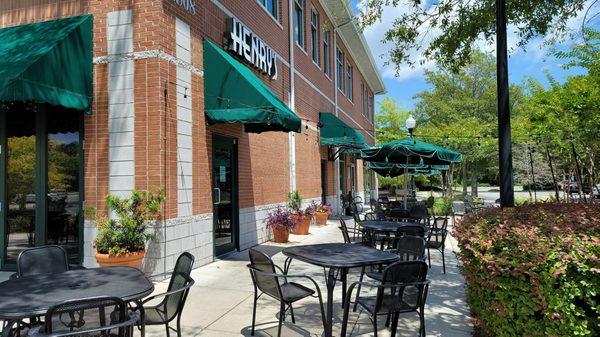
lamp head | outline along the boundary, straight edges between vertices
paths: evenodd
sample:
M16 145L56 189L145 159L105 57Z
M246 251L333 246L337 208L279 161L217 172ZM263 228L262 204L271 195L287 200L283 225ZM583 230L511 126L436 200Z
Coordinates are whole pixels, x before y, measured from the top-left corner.
M412 138L413 130L415 129L416 125L416 121L411 114L407 119L405 124L407 129L408 129L410 135Z

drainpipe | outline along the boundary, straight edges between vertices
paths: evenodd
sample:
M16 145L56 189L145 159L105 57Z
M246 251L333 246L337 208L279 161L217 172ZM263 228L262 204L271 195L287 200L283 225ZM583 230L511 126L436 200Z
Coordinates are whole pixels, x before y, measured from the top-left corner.
M288 3L288 15L289 37L289 51L290 57L289 61L290 67L290 88L289 105L291 110L295 112L295 66L294 47L295 43L293 17L294 10L293 5L293 1L289 0ZM295 132L289 132L290 162L290 191L296 190L296 180L295 173L296 175L295 164Z
M334 105L335 113L336 118L339 115L338 110L338 76L337 49L338 51L337 42L337 33L339 26L333 29L333 34L334 68ZM344 211L342 208L343 206L341 202L340 169L339 155L337 156L334 163L334 176L335 198L334 202L337 203L338 215L343 215Z

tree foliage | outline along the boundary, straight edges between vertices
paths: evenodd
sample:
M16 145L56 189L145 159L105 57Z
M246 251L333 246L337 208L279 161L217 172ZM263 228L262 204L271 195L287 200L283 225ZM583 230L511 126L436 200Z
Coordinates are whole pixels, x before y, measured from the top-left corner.
M386 8L390 6L397 7L402 14L395 18L392 26L384 35L383 41L392 45L388 60L395 64L398 71L401 64L414 65L415 59L411 53L415 50L421 51L425 59L432 59L448 67L455 72L469 63L473 54L477 48L477 42L482 39L489 43L495 41L496 26L495 9L496 0L441 0L434 2L419 0L364 0L360 13L360 21L363 26L373 25L380 21ZM508 22L515 27L518 38L518 46L523 47L535 37L550 34L561 36L568 31L568 21L585 8L586 0L506 0L506 13Z

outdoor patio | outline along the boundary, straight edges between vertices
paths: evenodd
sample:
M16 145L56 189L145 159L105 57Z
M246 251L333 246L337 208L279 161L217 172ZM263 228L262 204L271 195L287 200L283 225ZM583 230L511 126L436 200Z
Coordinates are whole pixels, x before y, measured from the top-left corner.
M250 336L252 312L253 290L251 278L246 265L248 261L248 251L242 251L205 266L196 269L191 273L196 283L191 290L182 319L182 336ZM459 273L457 265L458 261L454 253L457 249L455 240L449 236L447 241L446 256L446 276L442 271L440 254L432 251L432 265L427 278L431 280L425 315L427 336L448 336L459 337L472 335L472 326L469 319L469 310L465 297L463 277ZM289 244L276 244L269 242L259 246L260 250L273 257L276 264L282 266L285 258L281 252L283 248L294 245L334 242L343 242L341 233L338 228L339 221L329 220L327 226L319 227L312 226L308 236L291 235ZM322 336L323 330L317 300L310 299L299 302L294 308L296 325L288 317L282 332L282 336ZM276 336L279 305L277 301L264 296L259 299L257 311L257 325L256 336ZM350 313L349 336L373 336L372 327L367 315L359 312ZM289 273L310 275L318 282L322 292L325 293L323 269L294 260ZM418 332L418 316L414 314L400 315L398 327L398 336L416 336ZM336 285L333 336L340 336L343 311L341 305L341 287ZM164 336L164 327L147 327L147 336L154 337ZM349 284L358 280L359 270L354 270L348 277ZM157 283L156 292L165 290L169 281ZM389 331L380 324L380 336L390 336Z

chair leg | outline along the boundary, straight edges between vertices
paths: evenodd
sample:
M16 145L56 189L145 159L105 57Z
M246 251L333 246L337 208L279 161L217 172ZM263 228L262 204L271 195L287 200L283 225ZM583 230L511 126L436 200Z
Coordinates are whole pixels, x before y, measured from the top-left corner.
M372 321L373 323L374 333L374 337L377 337L378 335L377 319L377 315L373 315Z
M251 335L254 336L255 330L255 320L256 316L257 298L256 292L255 291L254 298L253 308L252 319L252 324Z
M426 336L425 329L425 324L423 308L419 311L420 323L420 335L421 337L425 337Z
M293 305L291 303L290 306L290 313L292 321L293 324L297 323L295 322L295 318L293 309Z
M427 248L427 252L429 265L429 268L431 268L431 263L430 250L431 249Z
M181 337L181 326L180 324L181 314L179 314L177 320L177 336L180 337Z
M396 335L398 322L399 318L399 314L397 312L396 314L392 314L392 322L391 333L391 337L395 337Z
M446 274L445 263L445 257L444 250L443 246L441 250L443 265L443 274Z
M356 294L355 301L353 309L353 312L356 312L359 298L360 293L361 289L361 284L363 281L364 276L366 267L363 267L361 273L359 280L359 282Z
M345 269L343 269L341 273L342 283L342 309L344 306L344 301L346 300L347 282L347 270Z
M282 325L284 317L285 305L283 302L281 302L279 319L278 326L278 332L277 337L280 337L281 335Z
M166 336L169 337L170 337L170 331L169 324L167 323L165 324L166 332Z

